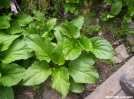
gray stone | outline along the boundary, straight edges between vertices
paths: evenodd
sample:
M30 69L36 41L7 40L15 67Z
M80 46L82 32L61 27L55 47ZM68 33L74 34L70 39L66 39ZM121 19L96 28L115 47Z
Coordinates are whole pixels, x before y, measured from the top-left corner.
M124 44L121 44L121 45L115 48L116 57L115 55L112 59L114 63L120 63L124 60L129 57L129 55L126 48Z

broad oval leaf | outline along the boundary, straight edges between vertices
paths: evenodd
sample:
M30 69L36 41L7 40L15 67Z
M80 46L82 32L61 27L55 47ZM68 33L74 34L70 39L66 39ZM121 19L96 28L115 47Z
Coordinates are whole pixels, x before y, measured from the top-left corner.
M8 48L14 40L20 36L21 35L12 35L8 34L5 32L1 30L0 31L0 51L3 51L8 49Z
M111 4L114 4L114 0L104 0L104 2L107 2Z
M87 51L91 51L92 49L92 44L90 39L83 35L81 35L79 40L78 41L80 45L83 49Z
M2 77L0 79L0 84L4 86L11 86L15 85L21 81L23 76L24 76L24 74L26 70L22 67L16 64L0 64L0 70Z
M51 58L52 55L54 51L54 47L50 42L49 40L42 38L38 35L36 34L32 34L28 36L27 35L26 40L27 44L29 48L31 48L34 52L35 50L35 52L37 59L42 60L47 60L45 61L50 62Z
M10 34L14 34L22 32L22 30L17 21L18 20L13 19L10 23L10 27L5 31Z
M10 63L17 60L23 59L27 59L33 55L33 53L31 53L31 49L28 48L26 42L23 40L18 40L20 39L16 40L15 40L7 50L2 53L2 57L1 61L4 63Z
M61 33L60 28L61 27L56 27L54 33L55 39L56 37L57 42L63 41L64 39L64 35Z
M48 32L49 32L53 29L54 29L55 24L56 26L56 20L58 19L55 18L53 18L49 20L44 27L45 31Z
M60 92L61 93L63 98L66 96L69 90L69 74L68 69L64 67L60 67L58 70L57 68L55 69L54 70L52 74L52 88L53 88Z
M0 86L0 99L14 99L14 93L12 87Z
M20 26L25 26L32 21L33 21L33 18L29 15L27 15L27 14L23 12L19 12L16 17L17 17L17 20Z
M52 55L52 59L53 63L60 65L59 66L64 64L65 62L65 60L63 52L63 42L61 41L62 42L58 42L58 43L53 54Z
M128 7L128 9L131 9L134 5L134 1L132 0L127 0L126 3L126 4Z
M95 56L93 54L84 52L84 53L81 54L80 57L74 60L70 61L69 66L69 72L72 77L76 83L87 83L91 84L97 82L99 80L99 76L96 69L92 66L94 64L95 60Z
M80 83L75 83L73 79L70 77L70 89L71 91L76 93L80 93L84 91L84 85Z
M121 11L122 7L122 2L120 1L115 1L115 2L111 7L111 13L114 15L116 15Z
M78 18L71 21L71 23L73 23L77 28L78 26L79 31L81 29L84 23L84 18L85 17L82 16L78 17Z
M7 15L3 15L5 16L0 16L0 21L1 19L0 25L0 29L6 29L10 27L9 18L11 18Z
M77 58L78 56L79 58L79 54L80 55L82 50L80 46L77 41L78 40L72 39L67 39L67 37L64 43L63 50L64 55L66 60L73 60Z
M96 57L102 59L110 59L114 56L114 52L112 47L110 43L106 40L102 38L98 37L93 37L91 40L93 48L92 51L93 55L94 53Z
M51 73L51 69L49 67L48 63L45 61L36 61L32 64L33 65L29 67L25 73L24 77L23 78L23 85L35 85L40 84L46 80Z
M80 36L80 32L78 28L79 27L77 27L72 23L69 22L65 22L60 25L60 30L62 34L70 38L78 38Z

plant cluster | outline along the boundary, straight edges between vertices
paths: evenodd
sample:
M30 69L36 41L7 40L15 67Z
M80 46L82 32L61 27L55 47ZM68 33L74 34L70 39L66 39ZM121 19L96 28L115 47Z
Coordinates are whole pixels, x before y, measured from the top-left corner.
M72 92L81 93L84 89L83 83L87 83L91 84L96 82L100 79L96 69L92 66L95 62L96 58L103 59L108 59L112 58L114 54L113 49L109 42L104 39L100 37L94 37L90 39L80 33L80 31L84 22L84 17L79 17L71 21L70 22L66 21L57 25L57 19L55 18L48 19L44 18L44 14L38 11L33 11L33 16L28 15L24 12L20 12L15 16L9 11L3 12L3 9L9 8L9 0L0 1L3 5L0 5L0 11L2 11L0 18L1 22L0 23L0 99L14 99L14 96L12 86L13 86L19 83L25 86L37 85L43 83L50 75L51 79L51 86L62 94L63 99L71 89Z
M103 14L100 16L101 20L106 21L112 18L116 18L114 17L118 15L124 16L123 17L121 24L121 28L120 33L123 34L129 33L133 33L133 31L129 31L130 24L131 20L134 15L134 0L126 0L128 1L124 0L103 0L106 2L110 4L111 6L110 11L108 12L101 13Z

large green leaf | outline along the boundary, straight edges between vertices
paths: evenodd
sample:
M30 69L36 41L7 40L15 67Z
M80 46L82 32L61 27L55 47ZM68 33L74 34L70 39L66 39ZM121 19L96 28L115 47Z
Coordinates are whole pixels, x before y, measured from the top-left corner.
M10 16L6 15L2 15L4 16L0 16L0 21L1 19L0 25L0 29L6 29L10 27L9 19L10 21Z
M84 91L84 85L80 83L75 83L73 79L70 77L70 89L71 91L76 93L80 93Z
M81 1L79 0L65 0L67 4L68 3L79 3Z
M134 5L134 0L126 0L126 4L128 7L128 9L131 9Z
M52 60L55 64L62 65L65 63L65 60L63 52L63 42L61 41L60 43L59 41L56 47L55 51L52 55Z
M72 39L66 39L64 43L63 50L64 55L66 60L73 60L77 58L78 56L79 58L79 54L80 55L82 50L80 46L77 41L78 40Z
M78 4L74 3L65 3L65 12L69 12L70 11L72 13L74 13L77 8L78 8Z
M114 52L112 47L110 43L106 40L102 38L98 37L93 37L91 40L93 48L92 50L92 54L93 52L97 58L104 59L110 59L114 56Z
M37 59L42 60L47 60L45 61L50 62L51 58L51 54L52 55L54 51L54 47L50 42L49 40L42 38L38 35L36 34L33 34L29 35L27 38L26 36L26 41L29 48L31 48L34 52L35 50L35 53L37 57Z
M97 82L99 78L99 76L96 69L92 66L94 64L95 60L95 56L93 54L84 52L85 53L82 53L80 57L74 60L70 61L69 66L69 72L72 77L76 83L87 83L91 84Z
M63 34L61 34L60 29L59 27L56 27L54 33L55 39L56 37L57 42L62 41L64 38Z
M2 53L2 57L1 61L4 63L10 63L16 60L25 59L26 59L32 56L33 54L32 52L31 54L31 49L28 48L26 42L23 40L17 40L15 41L14 41L8 49L9 50L7 50Z
M0 0L0 9L5 8L9 8L10 6L10 0Z
M45 17L44 18L44 14L39 11L33 11L34 17L36 20L40 21L44 21Z
M80 32L78 28L79 27L76 27L73 23L67 22L65 22L61 24L60 27L61 33L66 36L70 38L78 38L80 36Z
M25 26L33 20L33 18L29 15L27 15L27 14L23 12L19 12L16 17L17 17L17 20L20 26Z
M48 63L45 61L36 61L32 64L33 65L29 67L25 73L24 77L23 78L23 85L36 85L41 83L45 81L51 73L51 69L49 67Z
M44 27L45 31L49 32L53 29L54 29L55 24L56 26L56 20L58 19L55 18L50 19L47 23L46 23Z
M114 0L103 0L106 2L111 3L109 4L114 4Z
M10 29L9 27L6 31L11 34L14 34L22 32L22 30L17 21L18 20L13 19L10 23Z
M83 35L81 35L79 41L78 41L82 48L87 51L91 51L92 49L92 44L90 39Z
M2 77L0 77L0 85L7 86L11 86L15 85L21 81L23 76L24 76L25 70L24 68L16 64L0 64L0 71L2 75Z
M115 2L111 7L111 13L114 15L116 15L121 11L122 7L122 2L118 0L118 1Z
M4 31L0 30L0 51L2 51L7 50L10 45L15 39L19 37L19 35L10 35L8 34Z
M57 90L61 93L62 93L63 98L66 96L69 90L69 73L67 68L63 67L62 67L58 69L54 69L53 73L52 74L52 88L56 89Z
M14 99L14 93L12 88L11 87L1 86L0 87L0 99Z
M77 26L79 30L81 29L84 23L84 18L85 17L81 16L79 17L76 19L75 19L72 21L70 22L72 23L76 26Z

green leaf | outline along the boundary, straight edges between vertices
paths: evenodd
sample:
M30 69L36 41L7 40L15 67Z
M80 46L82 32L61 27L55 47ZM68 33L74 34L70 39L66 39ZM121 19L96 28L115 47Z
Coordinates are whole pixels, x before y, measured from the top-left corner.
M0 99L14 99L14 93L12 87L0 86Z
M60 29L59 27L56 27L54 33L54 35L57 41L58 42L62 41L64 38L63 34L61 34Z
M9 8L10 6L10 0L1 0L0 3L0 9L5 8ZM3 97L3 99L4 99L4 98Z
M70 22L73 23L77 28L78 26L79 31L81 29L84 23L84 18L85 17L81 16L79 17L76 19L75 19L72 21Z
M103 0L106 2L111 3L109 4L114 4L114 0Z
M134 7L130 8L132 9L129 9L130 16L132 17L134 14Z
M32 29L28 27L27 27L23 28L22 32L23 30L23 35L26 36L31 34L35 34L35 31Z
M91 40L93 48L92 53L95 54L96 57L102 59L110 59L114 56L114 52L112 47L108 41L102 38L98 37L93 37Z
M67 4L68 3L79 3L81 1L79 0L65 0Z
M29 48L31 48L34 52L35 50L35 52L37 59L42 60L47 60L45 61L50 62L51 58L51 54L52 55L54 51L54 47L50 42L49 40L42 38L38 35L36 34L33 34L29 35L27 38L26 36L26 41Z
M114 15L108 14L107 15L108 20L109 19L114 18Z
M10 24L10 27L5 31L11 34L14 34L22 32L22 30L17 21L18 20L13 19Z
M33 21L33 18L29 15L25 14L27 13L19 12L16 17L17 17L17 20L20 26L25 26L32 21Z
M48 32L46 32L40 37L46 38L51 41L52 40L54 39L54 32L52 31Z
M79 54L80 55L82 50L80 46L77 41L78 40L72 39L66 39L64 43L63 50L64 55L66 60L73 60L77 58L78 56L79 58Z
M69 12L70 11L72 13L74 13L77 8L78 10L78 4L76 3L65 3L65 12Z
M45 17L44 18L44 14L39 11L33 11L33 13L35 17L34 18L39 21L44 21Z
M87 83L91 84L97 82L99 78L99 76L96 69L92 66L94 64L95 60L95 56L93 54L84 52L85 53L82 53L80 57L74 60L70 61L69 66L69 72L72 77L76 83Z
M11 44L15 39L19 37L19 35L12 35L8 34L4 31L0 30L0 51L3 51L8 49Z
M134 5L134 1L132 0L127 0L126 3L126 4L128 7L128 9L131 9Z
M90 39L83 35L81 35L79 41L78 41L80 45L83 49L87 51L91 51L92 49L92 43Z
M25 59L27 59L33 55L33 53L31 53L31 49L28 48L25 41L23 40L15 40L8 49L8 50L5 51L1 54L3 55L1 61L4 63L10 63L16 60Z
M111 13L114 15L116 15L121 11L122 7L122 2L120 1L116 1L111 7Z
M40 84L46 80L51 73L51 69L49 67L48 63L45 61L36 61L32 64L33 65L29 67L25 73L24 77L23 78L23 85L35 85Z
M0 16L0 21L1 19L0 25L0 29L6 29L10 27L10 23L9 22L10 16L4 15L5 16Z
M63 67L62 67L58 69L54 69L54 70L52 74L52 88L53 88L60 92L61 93L63 98L66 96L69 90L69 73L67 68Z
M73 79L70 77L70 89L71 91L76 93L80 93L84 91L84 85L80 83L75 83Z
M100 18L102 21L106 21L110 19L107 17L107 15L108 13L105 12L101 14Z
M125 16L124 14L124 18L128 24L129 23L131 22L131 16L130 16L126 14Z
M65 22L61 24L60 27L61 33L66 36L70 38L78 38L80 36L80 32L78 28L73 24L68 22Z
M16 64L0 64L0 71L2 75L2 77L0 79L0 84L4 86L11 86L15 85L21 81L23 76L24 76L24 74L26 70L22 67Z
M57 47L56 45L55 51L52 55L52 60L55 64L62 65L65 63L65 60L63 52L63 42L61 41L62 42L58 42Z
M55 18L53 18L49 20L44 27L45 31L48 32L49 32L53 29L54 29L55 24L56 26L56 20L58 19Z

